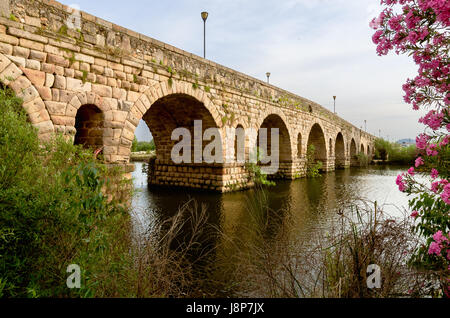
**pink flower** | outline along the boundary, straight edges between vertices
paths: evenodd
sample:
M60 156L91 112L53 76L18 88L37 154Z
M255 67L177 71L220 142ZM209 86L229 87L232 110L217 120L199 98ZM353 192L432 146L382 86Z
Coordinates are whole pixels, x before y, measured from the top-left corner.
M439 146L442 147L443 147L450 143L450 135L446 135L440 143Z
M416 44L417 40L419 39L419 35L416 32L412 31L408 36L408 40L409 40L411 44Z
M398 184L399 189L401 192L405 192L406 188L406 186L404 182L403 181L403 175L398 175L396 181L397 186Z
M416 218L417 218L419 214L418 211L413 211L411 215L411 217Z
M381 36L383 35L383 31L380 30L376 32L375 33L372 37L372 39L373 43L377 45L381 43Z
M408 174L410 174L412 176L416 175L415 174L414 167L412 167L408 169Z
M446 204L450 204L450 183L447 183L444 187L443 192L441 194L441 198Z
M427 147L427 143L429 138L430 137L424 134L422 134L417 137L416 138L416 147L419 149L425 149Z
M415 166L416 168L424 164L424 161L422 157L418 157L415 161Z
M440 182L436 181L437 182L433 182L431 185L431 191L435 193L436 193L440 190L439 189Z
M428 252L428 254L432 255L433 254L440 256L441 254L441 248L439 244L435 242L432 242L430 245Z
M431 171L431 178L436 179L439 175L439 173L434 167Z
M437 113L436 110L432 110L429 112L423 117L419 119L419 122L424 124L427 125L434 130L437 130L441 125L444 118L444 114L443 112ZM430 82L428 79L424 80L426 79L418 78L420 79L416 79L416 85L420 87L422 87L429 86Z
M371 21L369 25L372 29L376 29L380 28L382 22L382 18L380 15L379 17L375 19L375 18Z
M430 144L426 150L427 155L430 156L436 156L438 155L437 146L436 144Z
M436 243L440 245L441 244L444 242L448 242L448 240L443 234L441 230L437 231L433 236L433 239Z

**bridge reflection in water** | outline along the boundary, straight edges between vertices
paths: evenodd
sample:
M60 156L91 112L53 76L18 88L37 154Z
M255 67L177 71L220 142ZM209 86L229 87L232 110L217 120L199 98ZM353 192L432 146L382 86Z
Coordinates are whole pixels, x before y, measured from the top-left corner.
M276 187L268 188L267 195L267 204L270 210L267 217L268 223L263 236L269 246L280 231L285 231L289 240L308 243L312 237L325 234L339 217L338 212L348 207L348 203L362 198L389 204L385 206L385 211L394 214L399 212L397 208L407 207L408 198L397 190L395 183L395 176L402 171L404 167L372 166L368 168L338 170L324 175L315 179L299 179L294 181L278 180ZM249 200L253 200L256 194L254 189L243 191L223 194L182 189L171 190L167 189L147 189L147 175L142 172L143 163L137 162L133 175L136 192L133 198L132 206L133 218L140 227L140 231L155 231L157 224L166 220L175 214L181 205L191 199L195 199L199 204L204 203L207 207L208 221L217 227L228 240L236 242L247 242L255 238L251 233L251 227L255 227L255 220L249 212ZM219 265L227 255L233 255L232 249L240 248L235 245L217 241L217 237L209 237L204 240L211 247L220 245L222 247L216 250L208 256L207 261L212 268Z

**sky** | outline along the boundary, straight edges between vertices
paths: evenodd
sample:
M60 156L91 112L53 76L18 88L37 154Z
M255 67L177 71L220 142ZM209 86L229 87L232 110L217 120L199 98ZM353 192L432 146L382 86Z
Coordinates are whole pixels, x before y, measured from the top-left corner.
M336 104L337 114L358 127L364 127L364 120L367 120L367 131L377 136L394 141L405 138L413 138L424 129L417 121L425 113L412 110L411 106L403 102L402 84L417 74L417 67L409 56L392 54L382 57L376 56L376 48L371 39L374 32L367 24L381 11L379 0L191 0L152 1L134 0L121 1L111 0L62 0L62 4L78 5L81 10L197 55L203 56L203 21L200 14L203 10L209 12L206 28L206 58L217 63L265 81L267 72L271 72L270 83L316 102L333 111L333 96L337 95ZM147 140L151 137L145 124L141 122L136 132L138 140Z

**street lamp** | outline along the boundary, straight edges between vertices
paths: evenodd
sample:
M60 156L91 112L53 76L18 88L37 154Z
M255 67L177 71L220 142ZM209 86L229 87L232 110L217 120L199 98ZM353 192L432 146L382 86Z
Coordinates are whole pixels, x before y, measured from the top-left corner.
M338 96L333 96L334 102L334 113L336 114L335 106L336 104L336 97Z
M364 120L365 128L366 133L367 131L367 122L368 121Z
M201 16L204 22L204 58L206 58L206 21L208 17L208 12L203 12L202 11Z
M267 82L269 85L269 80L271 73L269 72L266 73L267 78Z

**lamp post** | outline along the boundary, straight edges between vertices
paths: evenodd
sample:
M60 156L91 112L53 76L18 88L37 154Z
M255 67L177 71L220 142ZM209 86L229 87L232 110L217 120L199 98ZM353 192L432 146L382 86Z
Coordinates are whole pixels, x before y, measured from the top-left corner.
M364 120L365 128L366 133L367 131L367 120Z
M269 80L271 73L269 72L266 73L267 78L267 82L269 85Z
M206 58L206 21L208 17L208 12L203 12L202 11L201 16L204 22L204 58Z
M333 96L334 102L334 113L336 114L335 106L336 104L336 97L338 96Z

